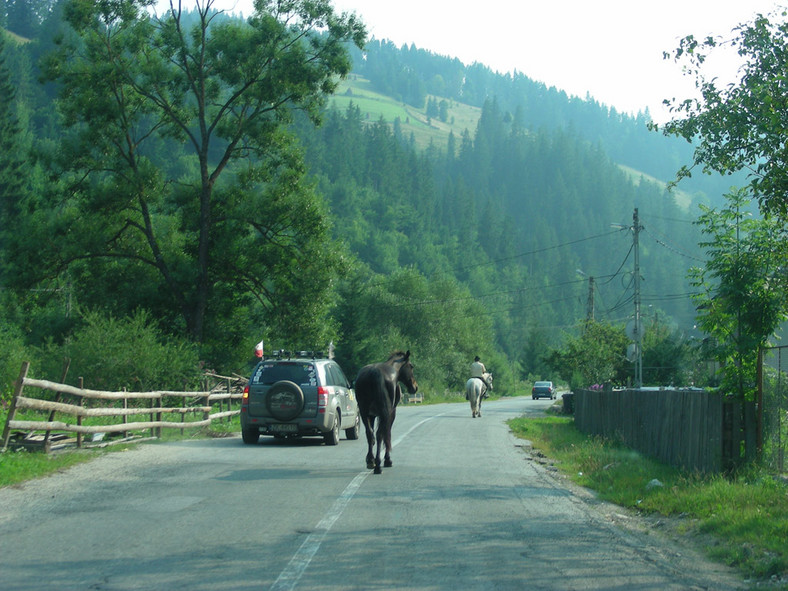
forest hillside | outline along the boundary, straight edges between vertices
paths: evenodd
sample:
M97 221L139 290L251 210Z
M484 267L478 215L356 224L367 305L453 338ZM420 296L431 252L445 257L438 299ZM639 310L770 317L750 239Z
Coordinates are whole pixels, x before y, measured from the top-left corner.
M671 193L666 185L689 156L689 146L647 131L648 113L632 117L530 80L526 74L499 74L486 67L373 38L360 47L345 38L349 69L317 115L309 102L282 113L290 139L278 131L266 136L268 148L216 181L213 226L204 229L214 255L203 260L198 247L198 157L214 166L227 145L219 141L203 152L190 152L188 133L158 133L157 110L133 112L141 148L124 156L140 159L133 174L145 174L142 194L100 161L116 146L109 130L91 127L110 111L98 112L102 77L89 88L64 74L69 67L97 68L102 59L83 64L67 60L53 41L68 28L60 2L46 2L24 44L8 36L0 49L0 81L6 81L5 117L15 125L15 154L29 154L22 162L0 161L0 171L23 166L26 184L3 196L2 282L5 305L2 325L16 346L55 359L68 352L80 330L103 324L99 318L134 319L153 326L161 338L185 343L202 362L226 371L245 371L254 344L262 338L273 347L296 348L334 346L348 373L396 348L410 348L421 362L420 381L436 389L459 389L473 355L482 354L508 385L550 373L545 354L579 332L590 317L623 328L634 312L634 235L639 233L640 295L647 322L665 326L681 339L693 338L694 311L689 298L687 269L701 261L694 220L698 203L719 200L728 179L693 178ZM184 26L226 27L239 33L215 35L227 51L251 36L251 24L230 17L210 21L194 11L182 14ZM91 31L71 39L78 50ZM150 23L130 20L130 30ZM204 264L192 275L191 262Z

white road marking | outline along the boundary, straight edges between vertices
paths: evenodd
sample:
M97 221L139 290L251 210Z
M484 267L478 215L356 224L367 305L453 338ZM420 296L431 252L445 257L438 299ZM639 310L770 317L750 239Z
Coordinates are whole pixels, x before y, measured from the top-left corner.
M336 500L328 511L317 525L314 532L310 533L271 587L269 591L292 591L298 582L320 547L324 538L341 515L363 482L372 472L367 470L357 474ZM397 439L392 442L392 448L401 442L416 428L440 415L436 415L427 418L415 424Z

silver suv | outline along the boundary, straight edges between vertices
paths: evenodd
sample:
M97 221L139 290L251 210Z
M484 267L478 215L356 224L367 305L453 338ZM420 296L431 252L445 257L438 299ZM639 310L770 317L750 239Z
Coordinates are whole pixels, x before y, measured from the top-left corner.
M247 444L257 444L260 434L282 437L322 436L327 445L337 445L340 438L340 430L344 429L347 439L355 440L359 438L360 420L358 407L354 390L339 365L332 359L312 357L305 351L291 358L274 358L260 361L253 371L243 396L240 416L243 442Z

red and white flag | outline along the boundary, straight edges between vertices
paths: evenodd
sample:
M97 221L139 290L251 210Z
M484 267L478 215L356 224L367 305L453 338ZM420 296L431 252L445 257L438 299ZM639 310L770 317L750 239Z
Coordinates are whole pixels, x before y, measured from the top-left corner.
M262 339L255 347L255 353L256 357L262 358L264 353L264 345Z

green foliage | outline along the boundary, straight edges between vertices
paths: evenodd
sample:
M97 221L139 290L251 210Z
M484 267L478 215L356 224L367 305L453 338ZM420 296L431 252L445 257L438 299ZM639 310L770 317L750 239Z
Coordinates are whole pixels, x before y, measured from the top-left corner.
M698 222L707 238L700 245L706 249L708 259L704 268L696 267L690 270L692 284L700 290L693 298L699 309L698 325L714 339L716 359L720 362L724 378L721 386L725 392L733 393L742 399L754 399L756 384L756 369L758 352L774 334L780 323L788 317L788 304L784 263L788 254L785 224L773 218L755 219L746 210L749 201L744 189L727 194L727 206L719 210L704 207Z
M335 232L347 242L349 249L376 273L389 274L411 264L428 277L447 273L469 287L470 297L477 298L493 325L496 348L523 365L523 377L551 372L542 359L548 348L561 344L562 332L547 328L572 326L579 312L575 294L582 291L574 269L608 267L613 272L620 262L610 263L610 249L618 249L623 259L630 245L597 232L625 214L638 193L665 219L680 215L675 202L656 187L643 182L637 187L601 153L565 133L525 132L509 113L502 113L495 100L485 103L475 136L465 132L461 145L445 152L427 151L424 158L380 121L365 124L362 107L351 103L343 113L331 110L316 136L298 130L306 145L305 156L330 204L335 220ZM683 262L664 249L645 244L643 266L649 270L649 286L673 285L687 273ZM600 299L620 299L619 282L600 282ZM671 240L691 252L696 246L692 230ZM682 312L685 317L694 312L688 299L670 304L670 313ZM648 219L653 233L668 231L657 217ZM599 241L583 241L582 247L570 246L573 239L592 235Z
M13 229L0 247L5 290L13 289L20 305L11 322L29 350L66 346L80 320L68 309L88 309L112 318L130 318L141 308L155 318L160 333L198 342L200 359L220 372L246 371L253 345L261 338L273 346L322 349L333 339L350 374L363 363L385 358L392 348L412 347L425 387L448 392L462 389L470 358L479 353L496 375L496 393L511 393L520 379L534 375L555 380L542 357L576 327L584 291L574 274L577 267L601 275L619 269L630 244L598 232L631 213L633 203L648 203L642 211L648 230L666 232L682 212L660 185L632 172L667 158L643 147L663 138L645 131L643 124L530 81L524 76L499 76L479 64L470 66L420 50L372 42L362 60L363 27L352 17L329 16L327 2L262 2L250 21L200 8L149 18L145 1L59 2L42 23L41 40L13 47L8 63L24 130L30 120L38 161L27 160L24 178L34 184L0 227ZM664 248L643 244L642 263L651 286L674 285L686 273L683 264ZM623 301L620 281L599 282L599 301ZM322 111L324 100L350 69L349 56L355 56L354 73L331 103L339 108ZM671 234L672 245L689 251L696 242L689 231ZM52 50L42 64L50 84L34 86L33 63ZM310 15L288 29L283 11L301 7ZM371 91L388 83L394 95L412 97L418 108ZM689 300L665 305L668 314L692 314ZM288 43L302 33L309 44ZM60 373L61 360L51 363L54 376ZM434 116L427 126L426 106Z
M118 313L128 313L137 306L162 310L170 331L187 335L213 353L232 344L219 328L230 299L237 308L256 303L266 325L278 331L317 333L331 301L331 280L342 269L324 207L305 176L301 155L285 126L297 108L317 121L326 96L351 68L346 43L363 44L364 28L352 15L335 15L328 2L257 2L255 14L248 20L217 19L211 2L196 3L196 12L166 11L161 18L151 17L145 9L151 2L94 3L79 0L68 3L65 15L71 30L59 47L43 63L47 78L60 84L62 100L58 104L71 133L64 138L60 156L61 186L39 207L36 219L26 218L28 233L44 244L46 235L58 237L57 248L39 248L38 279L70 272L77 285L89 285L96 276L123 288ZM30 261L30 239L17 245ZM88 289L81 299L87 301L95 291Z
M551 369L547 363L545 358L549 350L549 341L545 331L538 328L534 328L528 334L520 358L522 373L520 377L534 381L550 379L550 375Z
M678 136L694 142L699 139L694 151L692 167L683 166L677 177L684 178L691 175L691 168L701 167L704 172L714 171L726 174L744 169L754 172L748 177L753 191L765 212L772 212L784 218L788 217L788 184L784 165L784 138L786 131L786 90L784 81L788 73L788 23L785 10L779 8L770 16L758 15L752 22L738 25L728 39L710 37L700 40L691 35L683 38L672 56L675 61L681 63L685 72L695 78L695 84L701 95L700 100L666 100L677 118L664 125L663 133ZM707 59L723 49L733 48L744 61L739 70L736 83L719 80L716 73L705 75L704 66Z
M547 357L547 364L562 378L568 381L571 389L609 382L618 384L625 383L629 365L626 360L626 350L629 343L623 328L599 322L589 321L584 331L579 337L568 337L562 348L552 350Z
M413 269L402 269L386 278L372 274L360 265L351 278L341 289L341 303L337 310L339 322L345 331L337 344L337 358L353 377L361 366L386 359L393 350L411 349L417 378L423 391L448 389L461 392L470 374L470 365L475 355L482 356L488 369L494 373L496 394L502 394L513 390L513 374L506 358L491 347L492 329L489 319L481 314L482 309L455 280L444 278L429 280Z
M28 147L23 140L23 130L18 117L19 103L17 103L16 88L12 83L6 61L6 48L7 42L4 34L0 34L0 220L11 220L13 215L17 212L29 188L29 180L31 168L25 161L24 155ZM4 269L8 263L7 250L3 247L13 231L13 226L7 223L0 223L0 269ZM0 270L0 285L2 285L5 273Z
M693 349L689 341L684 338L682 332L672 328L665 323L660 321L659 313L655 313L651 322L645 326L643 341L643 380L645 385L683 385L698 384L692 375L692 368L696 360Z
M104 316L101 312L86 312L82 317L82 324L65 343L59 345L52 343L42 349L40 357L42 367L32 366L35 374L58 382L63 370L64 360L70 363L67 382L76 385L81 377L86 388L108 391L196 390L200 388L201 371L196 346L185 341L163 336L147 312L139 310L130 317L118 319Z
M23 362L29 359L22 335L17 326L0 319L0 406L3 406L9 402L13 394L14 383L18 378Z

